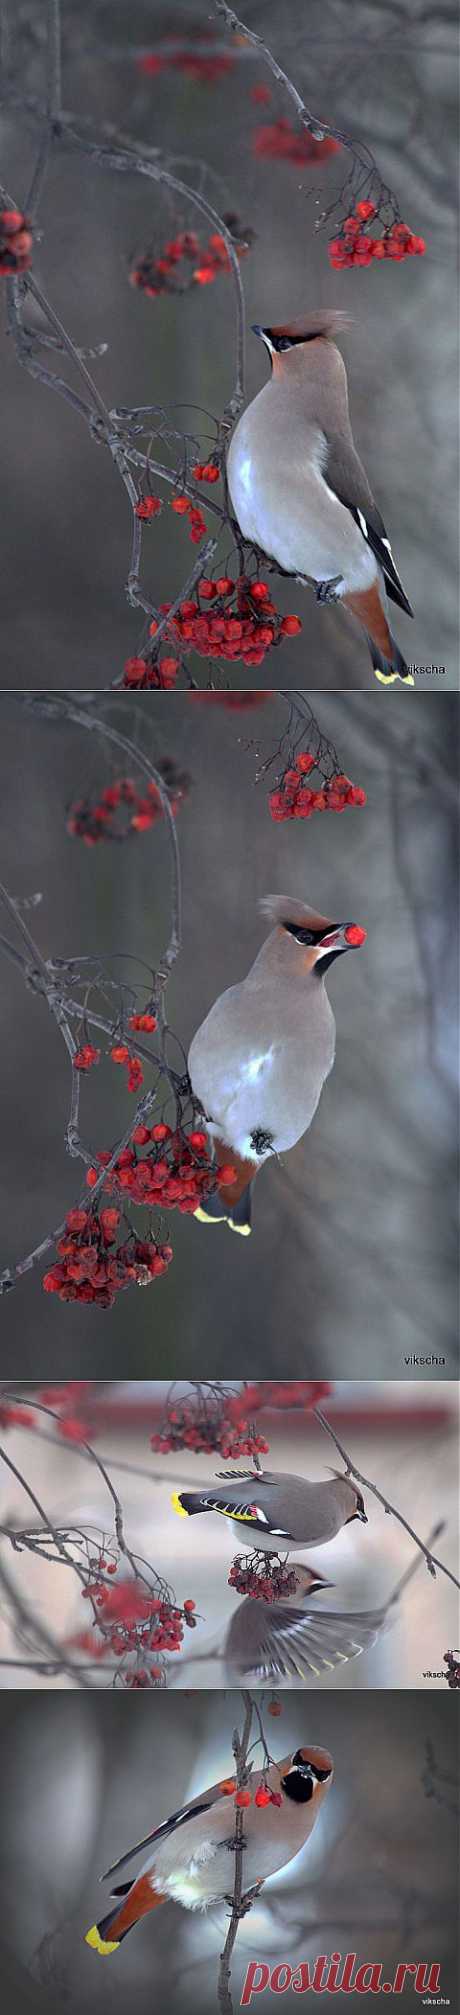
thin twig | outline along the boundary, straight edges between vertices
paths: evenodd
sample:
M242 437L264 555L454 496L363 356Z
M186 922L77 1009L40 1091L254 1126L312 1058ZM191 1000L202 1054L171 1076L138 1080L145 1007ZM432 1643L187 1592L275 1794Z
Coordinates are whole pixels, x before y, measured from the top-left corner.
M408 1533L425 1558L429 1573L436 1579L436 1568L443 1572L459 1589L460 1582L454 1574L431 1550L420 1538L406 1519L368 1477L356 1468L332 1426L320 1407L316 1404L312 1410L320 1425L333 1441L346 1466L346 1474L352 1476L375 1496L387 1514L395 1517Z

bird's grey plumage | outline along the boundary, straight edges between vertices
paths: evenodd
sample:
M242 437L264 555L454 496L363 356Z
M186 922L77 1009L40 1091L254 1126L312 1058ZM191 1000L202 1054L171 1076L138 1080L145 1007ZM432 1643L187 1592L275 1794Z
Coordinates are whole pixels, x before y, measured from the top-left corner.
M234 1832L235 1814L233 1800L218 1783L175 1815L137 1846L126 1853L106 1872L109 1878L148 1843L153 1848L131 1887L148 1876L157 1895L163 1894L191 1909L201 1909L225 1899L234 1891ZM244 1891L259 1885L297 1854L311 1833L334 1772L330 1753L314 1745L271 1764L265 1773L255 1770L251 1776L252 1804L244 1816ZM285 1788L296 1765L296 1756L306 1759L297 1772L309 1781L306 1801L298 1802ZM278 1802L259 1809L254 1802L255 1792L265 1781L276 1793Z
M300 342L286 352L279 367L242 415L231 441L227 461L228 481L233 508L243 535L290 573L312 577L319 583L335 582L337 599L349 592L366 590L383 575L390 595L408 612L412 613L397 573L382 518L354 444L349 414L347 380L343 359L331 337L336 333L333 318L331 327L312 330L317 340Z
M316 970L306 971L295 940L276 927L267 938L245 980L229 988L218 998L191 1042L188 1066L193 1089L207 1118L209 1133L221 1138L243 1158L257 1163L268 1153L285 1151L296 1143L312 1122L325 1080L333 1065L335 1049L335 1021L323 981ZM268 1146L254 1150L253 1135L267 1136ZM289 898L279 898L289 918L292 906Z
M361 1495L351 1478L341 1475L324 1482L314 1482L288 1473L264 1471L261 1475L251 1472L228 1477L203 1492L185 1491L178 1493L178 1507L189 1516L213 1511L228 1518L237 1538L247 1546L264 1551L285 1553L308 1546L322 1545L332 1539L344 1524L356 1516L365 1518Z
M225 1640L224 1653L226 1667L235 1685L250 1674L256 1682L278 1680L293 1677L302 1681L310 1676L315 1678L354 1658L374 1645L385 1620L386 1609L352 1613L324 1609L316 1610L307 1603L301 1609L298 1596L291 1601L269 1604L247 1597L231 1620Z

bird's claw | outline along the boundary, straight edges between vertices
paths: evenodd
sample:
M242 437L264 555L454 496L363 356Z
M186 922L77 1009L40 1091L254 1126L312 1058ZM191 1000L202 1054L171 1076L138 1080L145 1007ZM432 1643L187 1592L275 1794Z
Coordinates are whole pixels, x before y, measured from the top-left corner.
M329 581L318 582L316 590L316 599L321 603L333 603L340 598L340 591L343 586L343 579L340 575Z

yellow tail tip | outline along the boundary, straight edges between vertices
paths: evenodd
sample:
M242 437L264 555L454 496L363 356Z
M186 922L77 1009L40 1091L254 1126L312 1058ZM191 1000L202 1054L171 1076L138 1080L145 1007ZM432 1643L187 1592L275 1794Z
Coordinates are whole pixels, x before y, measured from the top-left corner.
M119 1948L120 1940L116 1940L112 1941L103 1939L96 1924L85 1934L85 1942L93 1949L103 1956L110 1954Z
M172 1507L178 1515L185 1516L189 1515L181 1502L179 1494L176 1492L171 1495L171 1503Z
M193 1214L195 1219L208 1225L225 1224L232 1231L244 1237L250 1235L252 1227L249 1225L240 1225L234 1222L232 1218L223 1216L220 1218L207 1214L204 1208L198 1207Z

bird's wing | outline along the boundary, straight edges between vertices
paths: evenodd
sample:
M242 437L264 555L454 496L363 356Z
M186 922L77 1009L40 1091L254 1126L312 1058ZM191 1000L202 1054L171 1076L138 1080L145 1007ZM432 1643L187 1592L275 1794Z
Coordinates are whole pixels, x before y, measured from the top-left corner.
M201 1501L203 1508L221 1513L237 1522L241 1522L255 1531L263 1531L265 1535L286 1540L293 1536L285 1527L276 1522L275 1514L271 1516L257 1501L257 1489L254 1490L254 1499L250 1503L238 1502L237 1498L224 1498L222 1494L214 1496L210 1494L202 1497Z
M310 1672L316 1677L372 1647L383 1624L385 1611L352 1614L295 1609L290 1605L275 1604L262 1629L257 1655L251 1659L250 1644L246 1655L243 1650L238 1659L238 1670L245 1674L249 1671L259 1680L293 1676L302 1679Z
M205 1792L201 1798L192 1801L171 1815L168 1819L119 1857L99 1879L104 1882L123 1867L143 1849L174 1832L189 1820L210 1809L215 1803L226 1795L220 1783Z
M327 457L323 470L324 480L337 498L350 512L375 556L383 572L389 597L411 617L413 612L400 580L394 561L384 522L372 496L365 472L351 440L343 435L326 435Z

